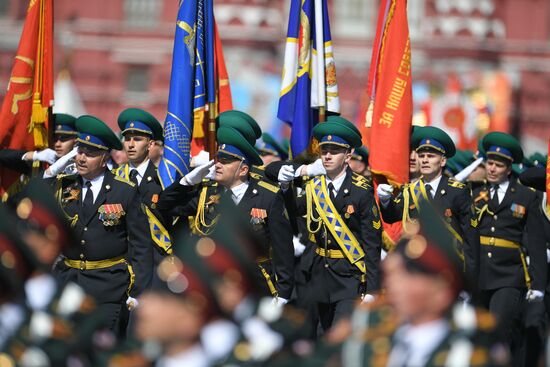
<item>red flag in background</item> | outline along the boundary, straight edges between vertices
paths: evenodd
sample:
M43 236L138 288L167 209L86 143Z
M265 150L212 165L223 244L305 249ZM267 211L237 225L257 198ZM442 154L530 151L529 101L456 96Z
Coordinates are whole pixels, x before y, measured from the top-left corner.
M215 66L216 88L216 99L214 115L217 116L222 112L233 109L229 78L225 63L222 45L217 28L217 24L214 24L214 28L215 32L214 37ZM207 118L207 114L204 114L203 122L201 123L202 127L197 135L194 130L192 142L191 143L191 156L195 156L202 150L206 150L205 142Z
M366 127L371 126L366 136L370 133L370 138L368 144L370 152L369 157L369 164L376 184L389 182L394 185L400 186L408 182L409 172L409 142L413 108L412 97L411 54L406 7L407 0L383 0L380 4L377 25L377 31L375 36L367 86L367 93L370 98L367 111L363 105L361 117L365 119L359 124L364 133ZM384 241L390 245L399 238L401 231L401 224L388 225L384 222Z
M53 0L30 0L24 25L14 62L9 82L0 113L0 146L6 148L31 150L44 148L48 146L48 108L53 105ZM1 167L0 172L0 191L3 196L16 190L13 185L17 180L20 174Z
M407 0L386 0L381 2L379 16L377 34L375 40L380 40L378 45L374 44L368 83L372 106L372 125L370 133L370 149L369 162L371 170L379 183L383 176L388 182L397 185L402 185L408 181L409 138L412 121L412 95L411 56L406 6ZM381 23L380 18L384 19Z

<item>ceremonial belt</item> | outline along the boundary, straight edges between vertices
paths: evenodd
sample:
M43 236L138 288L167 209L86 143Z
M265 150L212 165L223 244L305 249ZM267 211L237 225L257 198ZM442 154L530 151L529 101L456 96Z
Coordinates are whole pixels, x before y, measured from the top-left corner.
M127 290L127 294L129 295L135 281L135 274L133 270L132 266L123 256L119 256L114 258L102 260L97 260L93 261L89 260L76 260L64 258L64 262L66 266L73 268L78 269L82 271L87 270L92 270L103 269L111 267L120 264L126 264L127 266L130 277L130 281Z
M428 194L426 191L424 183L420 179L416 181L409 184L403 191L403 212L402 223L404 231L406 231L406 223L410 221L409 210L410 199L412 198L412 200L417 210L421 210L419 204L420 196L428 202L430 201ZM461 244L463 244L463 238L450 224L445 221L445 226L453 235L457 240ZM464 254L462 249L456 248L457 253L463 262L464 260Z
M219 215L214 218L210 223L206 223L205 215L206 197L208 189L208 186L203 186L200 193L197 208L197 212L194 218L194 222L192 228L196 234L203 236L207 236L211 233L219 218Z
M524 273L524 277L526 282L527 287L530 289L531 284L531 280L528 271L527 263L523 252L521 248L521 244L517 242L512 241L500 238L491 237L485 236L480 236L480 244L484 245L504 248L517 249L519 252L522 265Z
M124 164L115 169L115 175L126 180L130 181L129 169L129 165L128 164Z
M149 208L146 204L142 204L144 210L148 218L149 225L150 229L151 237L153 241L165 254L170 255L172 254L172 245L170 235L164 226L160 221Z
M86 260L80 260L64 259L64 263L68 266L72 268L83 270L91 270L102 269L111 267L115 265L126 263L126 259L122 256L118 257L109 259L92 261Z
M324 257L335 259L341 259L346 257L344 253L340 250L332 249L325 249L321 247L317 247L315 250L316 253L321 256Z
M350 263L356 266L360 270L362 274L366 274L366 266L364 260L365 254L359 243L339 214L331 200L326 187L325 175L321 175L310 180L306 187L306 200L310 203L312 199L316 209L325 226L330 232L343 253ZM312 217L312 208L309 208L307 215ZM320 219L311 218L314 222Z

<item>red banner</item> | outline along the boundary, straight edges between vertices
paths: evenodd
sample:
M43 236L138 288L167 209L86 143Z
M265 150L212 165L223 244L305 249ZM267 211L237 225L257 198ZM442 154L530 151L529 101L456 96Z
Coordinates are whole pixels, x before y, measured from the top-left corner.
M412 96L411 55L406 8L407 0L390 0L382 3L379 16L384 16L385 20L382 24L379 49L373 46L373 51L371 68L369 84L372 84L370 98L373 103L372 120L372 125L370 133L370 149L369 162L372 172L379 181L383 177L392 184L399 185L406 183L408 179L409 138L412 120Z
M37 148L45 148L48 144L47 134L48 122L48 108L53 105L53 0L30 0L22 33L12 69L6 95L5 95L0 113L0 146L6 148L31 150ZM2 195L6 192L20 175L2 167L0 174L1 179L0 188Z

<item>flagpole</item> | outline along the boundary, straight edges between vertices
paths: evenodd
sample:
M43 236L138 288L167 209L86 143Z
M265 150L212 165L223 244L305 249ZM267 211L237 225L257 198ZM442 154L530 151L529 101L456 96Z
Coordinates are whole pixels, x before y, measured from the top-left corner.
M326 121L326 92L325 69L324 37L323 16L323 7L322 0L315 0L314 6L315 12L315 30L316 52L317 56L316 61L316 67L317 75L315 76L317 80L317 93L319 108L318 122L321 123Z
M216 119L215 112L215 103L210 102L208 105L209 106L208 113L208 120L207 143L207 149L211 160L214 156L216 151L216 124L215 117Z

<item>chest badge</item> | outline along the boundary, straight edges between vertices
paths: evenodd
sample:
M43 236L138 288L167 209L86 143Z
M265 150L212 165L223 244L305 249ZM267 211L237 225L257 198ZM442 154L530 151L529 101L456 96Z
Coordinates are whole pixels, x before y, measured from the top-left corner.
M112 226L119 225L122 217L126 214L121 204L105 204L98 207L99 219L102 222L104 226Z

